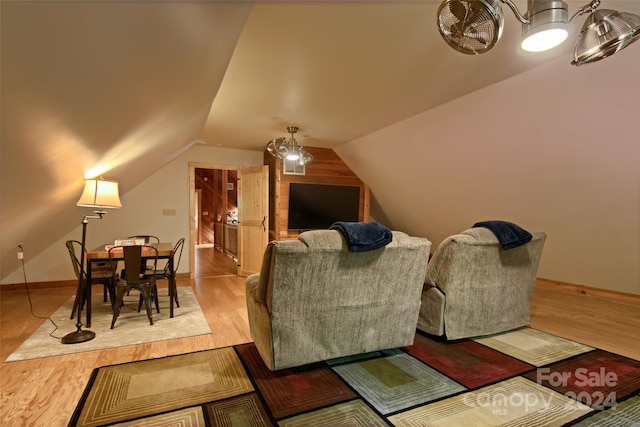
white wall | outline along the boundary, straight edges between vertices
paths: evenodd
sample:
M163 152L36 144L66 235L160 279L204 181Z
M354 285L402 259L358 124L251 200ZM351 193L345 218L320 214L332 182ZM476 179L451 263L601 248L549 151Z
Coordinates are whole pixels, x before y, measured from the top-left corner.
M640 48L633 46L596 64L577 68L569 65L568 57L548 64L338 147L335 151L370 187L383 212L371 212L374 217L388 218L393 228L429 238L436 246L447 236L472 226L477 221L492 219L510 220L530 230L545 231L548 235L538 277L636 294L640 294L640 121L638 117L638 97L640 93Z
M102 220L89 220L87 228L87 248L93 248L134 234L148 234L157 235L162 241L175 242L182 237L186 238L185 245L178 273L185 273L189 271L189 162L211 163L218 165L233 165L247 167L263 164L263 152L220 148L196 145L126 193L121 195L122 209L109 211ZM81 240L82 230L80 223L83 215L92 214L90 209L78 208L78 227L34 258L30 260L28 248L25 249L25 269L28 282L71 280L75 277L65 245L65 241L70 239ZM2 284L22 283L24 279L22 269L13 272L2 280ZM177 216L162 216L163 209L174 209ZM116 176L110 178L117 180Z

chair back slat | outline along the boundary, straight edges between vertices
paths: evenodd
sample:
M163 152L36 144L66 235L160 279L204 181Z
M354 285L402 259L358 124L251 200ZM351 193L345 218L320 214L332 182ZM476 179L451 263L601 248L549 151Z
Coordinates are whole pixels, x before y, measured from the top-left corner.
M145 275L147 261L153 261L153 268L157 267L158 251L154 246L133 245L128 246L114 246L108 250L110 263L116 263L120 260L124 260L124 279L119 281L117 285L117 292L116 301L114 307L114 313L111 324L111 329L113 329L123 303L124 296L132 289L139 291L140 295L138 312L144 304L151 325L153 325L153 318L151 305L155 302L156 309L159 313L159 305L157 296L156 281L155 276ZM122 255L115 256L122 251ZM143 257L143 250L145 253Z
M141 258L142 246L125 246L123 249L125 269L127 282L131 284L140 282L141 266Z
M131 285L138 284L142 282L148 282L148 279L142 279L144 272L142 260L143 260L142 253L143 250L152 252L152 257L147 256L143 259L152 261L154 268L156 267L157 263L158 252L156 248L151 246L132 245L130 246L116 246L109 249L109 259L113 266L113 264L118 262L114 255L117 251L123 251L125 277L128 284Z

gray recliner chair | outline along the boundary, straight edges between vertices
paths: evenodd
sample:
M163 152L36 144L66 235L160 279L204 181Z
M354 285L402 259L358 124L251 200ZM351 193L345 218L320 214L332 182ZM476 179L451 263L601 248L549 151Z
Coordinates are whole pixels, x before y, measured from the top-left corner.
M333 230L315 230L301 233L298 240L276 241L270 242L265 251L260 274L249 276L246 281L246 298L251 336L268 369L277 370L345 356L411 345L414 341L422 291L431 242L425 238L411 237L401 232L394 231L392 241L383 248L362 252L351 252L340 232Z
M531 241L519 247L503 250L495 235L488 229L479 227L469 229L447 238L440 244L428 265L418 324L418 329L432 335L443 336L450 340L493 334L524 326L530 324L530 302L535 286L537 272L546 236L544 232L533 232Z

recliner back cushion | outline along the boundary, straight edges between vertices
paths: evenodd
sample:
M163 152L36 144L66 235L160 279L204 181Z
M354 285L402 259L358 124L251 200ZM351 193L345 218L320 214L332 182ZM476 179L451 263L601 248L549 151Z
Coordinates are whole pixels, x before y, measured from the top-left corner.
M527 244L513 249L503 250L497 239L490 230L483 228L471 228L459 234L451 236L441 243L428 266L426 280L427 285L436 285L447 294L447 287L459 283L473 283L474 287L491 286L500 283L523 280L523 275L527 276L529 281L534 282L541 256L542 250L546 235L540 232L534 232L532 240ZM472 264L474 269L468 268Z
M351 252L340 233L330 230L301 233L299 240L271 242L272 247L272 257L269 282L278 284L275 296L267 291L266 303L271 312L274 298L279 298L282 309L290 315L299 309L301 316L306 309L305 305L310 304L331 306L340 301L347 301L351 304L363 305L382 302L389 298L393 299L393 295L402 285L409 275L416 276L409 280L414 280L426 271L426 263L416 268L415 262L421 255L426 260L428 256L429 248L419 244L403 233L395 233L393 241L383 249L364 252ZM386 283L381 291L369 292L374 283ZM307 298L300 298L302 292ZM296 295L290 295L295 289Z

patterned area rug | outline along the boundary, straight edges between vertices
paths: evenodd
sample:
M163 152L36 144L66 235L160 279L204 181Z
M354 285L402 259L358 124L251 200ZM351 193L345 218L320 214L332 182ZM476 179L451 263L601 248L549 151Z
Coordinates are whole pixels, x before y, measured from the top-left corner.
M477 342L526 362L534 366L539 366L565 359L571 356L593 350L593 348L576 342L553 336L537 330L529 328L522 328L507 334L498 334L477 339Z
M110 303L104 303L102 292L94 292L92 300L92 324L90 330L96 333L96 338L83 343L64 344L50 335L54 328L47 320L17 349L4 361L8 362L111 348L206 334L212 332L191 288L178 286L179 308L174 307L174 318L169 318L169 298L165 289L159 289L159 301L160 313L153 312L154 325L150 325L145 310L137 311L139 294L135 291L129 296L125 296L125 303L115 324L114 329L110 329L113 313ZM69 319L75 298L71 298L50 317L58 327L54 335L61 337L76 330L77 319Z
M69 425L74 426L128 425L145 426L176 425L203 426L458 426L495 426L499 425L542 426L579 425L640 426L640 362L527 328L478 339L446 343L418 334L412 346L333 360L293 369L272 372L265 367L253 343L163 358L103 367L95 370Z

